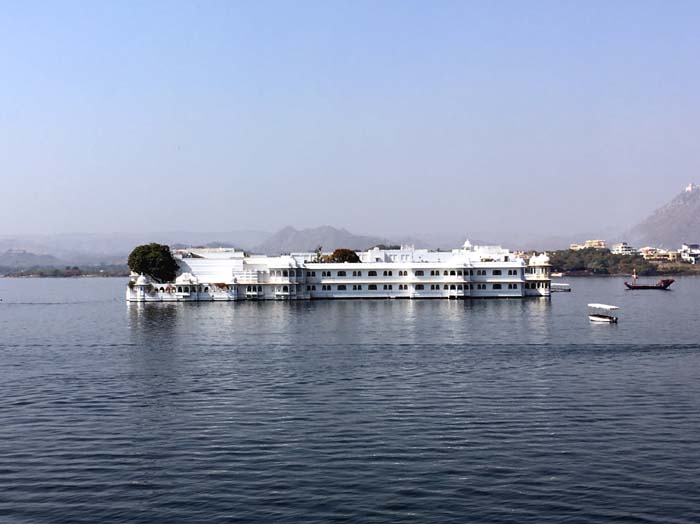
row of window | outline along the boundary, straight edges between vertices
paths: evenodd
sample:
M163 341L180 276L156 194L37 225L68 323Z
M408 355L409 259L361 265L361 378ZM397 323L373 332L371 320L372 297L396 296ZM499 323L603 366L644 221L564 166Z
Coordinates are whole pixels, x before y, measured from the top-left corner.
M355 284L351 286L353 291L363 291L363 284ZM344 284L339 284L335 286L337 291L346 291L348 286ZM320 286L322 291L332 291L332 285L324 285ZM367 290L372 291L378 290L378 286L375 284L371 284L367 286ZM382 286L384 290L393 290L393 284L386 284ZM316 285L307 285L306 287L307 291L316 291ZM399 285L398 288L400 290L407 290L409 285Z
M209 292L209 287L197 286L177 286L177 292ZM442 289L447 290L463 290L474 289L474 284L450 284L452 285L444 284ZM549 282L533 282L524 284L525 289L532 289L549 288ZM262 286L248 285L245 292L263 292ZM352 284L352 291L363 291L363 285L361 284ZM487 290L487 284L476 284L476 290ZM321 291L332 291L332 285L321 285ZM346 284L339 284L335 287L339 291L343 291L347 290ZM502 289L502 284L498 283L493 283L491 289L498 290ZM378 289L377 284L369 284L366 289L373 291ZM518 283L509 283L507 289L518 289ZM383 284L383 290L393 290L393 284ZM398 290L408 290L408 284L398 284ZM440 284L430 284L430 290L440 290ZM316 291L316 285L306 285L306 291ZM424 290L425 286L422 284L415 284L415 290ZM170 291L170 288L166 289L162 286L158 291L163 292ZM288 286L282 286L282 292L289 292Z
M290 269L288 270L271 270L269 274L273 277L304 277L303 269ZM474 275L474 270L463 270L446 270L442 271L442 276L451 276ZM519 275L519 269L510 269L506 271L508 275ZM476 271L476 276L487 276L487 270L481 269ZM347 276L347 271L343 270L336 271L336 276L341 277ZM425 270L414 270L414 276L425 276ZM430 276L441 276L441 270L430 270ZM321 271L321 277L332 277L332 271ZM363 277L361 270L352 271L352 277ZM494 269L491 274L495 276L502 275L502 270L498 269ZM316 271L306 271L306 277L316 277ZM408 276L408 271L404 270L399 270L397 276ZM392 270L384 270L382 276L393 276ZM366 276L378 276L378 271L368 271ZM534 273L533 268L527 268L527 273Z
M303 270L299 269L300 270L289 269L291 270L270 270L270 276L275 277L297 277L295 276L303 277ZM309 272L306 273L309 275Z
M460 291L473 289L482 290L487 290L487 284L476 284L476 289L473 284L444 284L442 287L443 290L451 290ZM338 284L335 291L346 291L349 287L344 284ZM430 284L430 291L438 291L441 289L441 284ZM321 286L321 291L332 291L334 286L325 284ZM352 291L363 291L363 284L356 284L352 286ZM406 292L409 288L408 284L398 284L398 290ZM370 284L366 286L368 291L374 291L378 290L378 285L374 284ZM491 289L496 290L504 289L501 283L491 284ZM383 291L393 290L393 284L383 284ZM425 290L425 284L415 284L415 291ZM518 283L510 283L507 288L513 290L518 289ZM316 291L316 285L306 285L307 291ZM524 286L529 289L529 283ZM535 285L533 282L532 286L533 290Z
M474 270L443 270L442 276L463 276L474 275ZM344 270L338 270L335 276L340 277L348 277L348 272ZM507 274L511 276L516 276L520 273L518 269L508 269ZM334 276L331 271L321 271L321 278ZM378 276L378 272L373 270L369 270L366 276L370 277L374 277ZM414 270L414 276L425 276L425 270ZM487 270L476 270L476 276L487 276ZM441 276L440 270L430 270L430 276ZM352 271L352 277L363 277L362 271ZM491 273L494 276L499 276L503 274L501 270L494 269ZM382 276L393 276L392 270L384 270ZM408 271L400 270L397 276L408 276ZM306 276L315 277L315 272L308 272Z
M524 285L526 289L546 289L550 287L550 283L548 282L534 282L530 283L525 283Z
M196 293L200 292L209 293L209 286L179 286L175 287L169 285L165 287L155 288L155 291L162 293L170 293L174 292L183 293L190 293L188 292Z

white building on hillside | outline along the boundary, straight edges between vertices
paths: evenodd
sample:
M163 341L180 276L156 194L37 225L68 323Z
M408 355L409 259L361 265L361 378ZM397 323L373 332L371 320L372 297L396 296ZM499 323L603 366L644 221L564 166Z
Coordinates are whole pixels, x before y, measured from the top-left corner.
M611 250L611 254L628 255L633 255L637 253L637 252L633 247L629 245L625 242L621 242L612 245Z
M360 263L326 263L316 261L316 253L296 253L281 256L247 255L242 252L228 249L193 249L174 252L181 270L173 283L157 283L137 274L130 282L125 296L128 302L191 301L273 299L378 298L456 298L550 296L550 264L547 255L532 256L528 262L505 249L493 246L473 246L467 241L462 248L446 252L432 251L405 246L400 249L373 249L358 253Z
M689 263L696 264L700 259L700 244L692 244L684 243L679 251L681 259L682 260Z

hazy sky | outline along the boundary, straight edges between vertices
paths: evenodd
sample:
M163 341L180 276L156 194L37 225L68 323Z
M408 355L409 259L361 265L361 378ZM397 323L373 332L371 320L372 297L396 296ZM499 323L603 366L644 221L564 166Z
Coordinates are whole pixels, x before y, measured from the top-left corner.
M545 233L595 230L598 225L626 227L679 192L690 181L700 181L700 2L586 1L434 1L308 1L3 2L0 17L0 234L115 231L273 229L289 224L301 227L329 224L364 233L499 232L533 227Z

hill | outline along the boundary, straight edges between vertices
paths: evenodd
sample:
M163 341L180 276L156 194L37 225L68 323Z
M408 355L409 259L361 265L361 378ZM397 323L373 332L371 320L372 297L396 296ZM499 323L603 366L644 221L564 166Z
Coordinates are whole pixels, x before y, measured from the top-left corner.
M358 250L362 250L378 244L391 244L396 243L384 238L371 236L355 235L344 229L338 229L328 226L298 230L288 225L254 248L254 252L273 255L283 253L314 251L320 245L324 251L331 251L337 248L346 248Z
M700 186L691 183L685 190L668 203L655 211L647 218L631 229L626 236L635 246L643 246L650 245L677 249L683 242L691 242L696 243L700 241Z
M64 265L63 261L51 255L39 254L32 253L24 250L8 250L0 254L0 267L11 268L26 268L42 266L43 267L51 267Z

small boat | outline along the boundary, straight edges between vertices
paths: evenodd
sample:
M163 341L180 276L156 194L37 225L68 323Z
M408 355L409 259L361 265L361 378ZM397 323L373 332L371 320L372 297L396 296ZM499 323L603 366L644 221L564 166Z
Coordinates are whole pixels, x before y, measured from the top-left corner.
M559 278L564 276L563 272L553 272L550 274L552 278L553 277Z
M598 323L617 323L619 318L612 313L620 308L618 306L594 303L588 305L589 310L588 315L590 321Z
M667 290L674 281L674 279L663 279L659 280L656 284L651 285L645 284L637 284L637 279L636 270L634 270L632 276L633 282L631 284L626 281L624 283L628 290L644 290L648 289Z
M566 283L551 283L551 292L571 292L571 288L570 284Z

